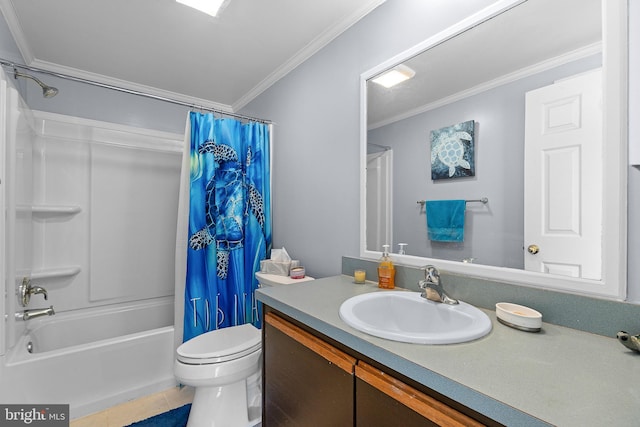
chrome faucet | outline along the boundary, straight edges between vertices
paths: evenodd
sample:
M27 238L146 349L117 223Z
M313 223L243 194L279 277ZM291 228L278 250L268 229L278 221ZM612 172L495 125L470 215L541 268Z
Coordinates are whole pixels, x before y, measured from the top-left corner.
M24 310L21 312L15 313L15 318L18 320L23 320L25 321L34 318L44 316L50 316L55 314L53 306L48 307L50 308L36 309Z
M43 295L45 300L48 300L48 295L47 290L39 286L32 286L28 277L24 277L22 282L18 289L18 295L20 302L23 307L26 307L29 303L31 295L39 294Z
M432 265L428 265L422 268L425 273L425 279L418 282L420 288L425 291L421 295L422 297L432 301L453 305L458 304L458 300L451 298L445 293L440 281L440 276L436 267Z

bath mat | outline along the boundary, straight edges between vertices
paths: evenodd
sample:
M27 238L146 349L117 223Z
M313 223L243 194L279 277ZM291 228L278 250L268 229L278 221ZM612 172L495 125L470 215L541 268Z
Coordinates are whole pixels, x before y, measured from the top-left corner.
M171 410L132 424L126 427L185 427L187 423L191 405L190 403L185 405Z

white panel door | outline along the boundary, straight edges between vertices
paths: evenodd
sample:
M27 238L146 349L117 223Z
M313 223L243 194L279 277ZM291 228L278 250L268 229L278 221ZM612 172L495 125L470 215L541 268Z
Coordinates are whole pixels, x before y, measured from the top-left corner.
M602 73L600 69L556 82L552 85L526 93L525 154L525 220L524 253L526 270L597 280L601 279L602 215L602 152L603 148L602 107Z
M366 198L366 249L372 251L381 251L383 244L393 245L392 239L391 190L392 150L367 155Z

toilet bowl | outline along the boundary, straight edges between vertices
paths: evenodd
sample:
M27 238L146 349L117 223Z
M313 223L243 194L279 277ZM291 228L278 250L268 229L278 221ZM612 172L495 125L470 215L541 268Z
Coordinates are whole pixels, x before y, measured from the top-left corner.
M245 324L208 332L193 338L179 346L174 364L174 375L181 384L196 387L187 427L219 427L251 426L260 422L261 411L260 404L261 331L250 324Z
M261 422L261 359L262 355L261 331L250 324L244 324L211 331L192 338L178 347L174 364L174 375L180 384L195 387L195 392L187 427L237 427L254 426ZM255 275L261 287L285 285L314 279L308 276L300 279L258 272Z

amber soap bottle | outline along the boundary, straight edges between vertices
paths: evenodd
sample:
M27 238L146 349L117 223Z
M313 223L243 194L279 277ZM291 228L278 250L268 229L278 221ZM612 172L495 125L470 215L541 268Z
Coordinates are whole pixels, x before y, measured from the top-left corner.
M383 245L383 254L379 262L378 269L378 288L391 289L395 288L395 268L392 260L389 254L389 245Z

